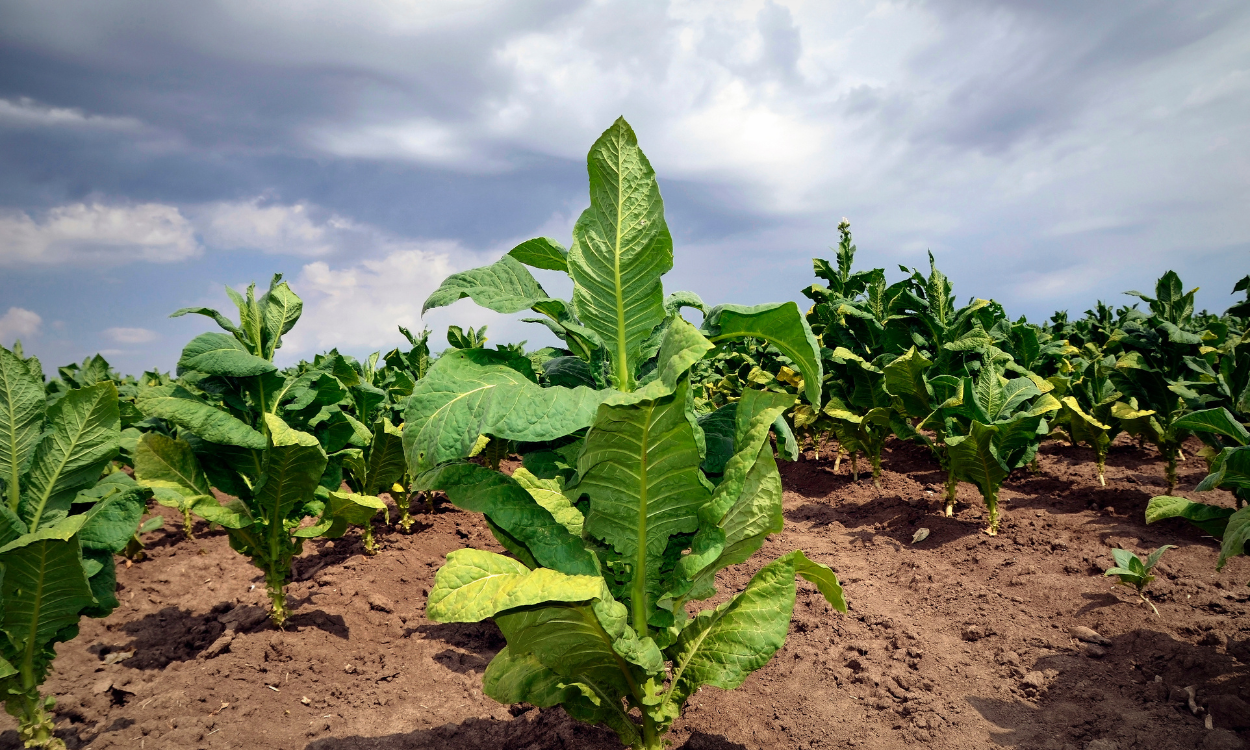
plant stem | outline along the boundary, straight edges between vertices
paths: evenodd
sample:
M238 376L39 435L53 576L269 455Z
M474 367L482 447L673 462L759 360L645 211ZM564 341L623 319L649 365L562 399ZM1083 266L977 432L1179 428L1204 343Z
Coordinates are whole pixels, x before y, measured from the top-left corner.
M54 703L52 699L41 700L36 689L31 688L33 694L27 693L10 697L6 704L6 710L18 720L18 735L25 748L41 748L45 750L65 750L66 746L62 741L54 736L55 727L53 717L44 709L51 708Z
M372 518L363 525L363 545L365 552L369 555L376 555L379 548L374 538Z
M289 615L289 611L286 602L285 591L286 575L280 570L265 570L267 592L272 603L271 618L277 627L282 628Z
M881 477L882 473L880 453L869 455L872 467L872 471L873 483L878 492L882 492Z
M655 721L643 711L643 746L644 750L663 750L663 735L658 732Z
M183 510L183 525L184 533L187 539L194 539L193 526L193 518L189 509Z
M1144 591L1139 590L1138 593L1140 599L1150 605L1156 616L1159 616L1160 614L1156 606L1148 599L1144 595Z
M1170 446L1164 449L1164 455L1167 461L1166 466L1165 473L1167 484L1167 494L1170 495L1174 493L1178 482L1177 471L1177 448Z
M957 497L958 483L953 470L948 470L948 476L945 486L944 515L947 517L953 517Z
M1106 452L1102 451L1097 454L1096 464L1097 462L1097 475L1101 486L1106 486L1105 477L1105 472Z
M989 535L994 536L998 534L1000 517L999 516L997 490L991 491L983 491L983 497L986 505L989 511L989 526L986 532Z

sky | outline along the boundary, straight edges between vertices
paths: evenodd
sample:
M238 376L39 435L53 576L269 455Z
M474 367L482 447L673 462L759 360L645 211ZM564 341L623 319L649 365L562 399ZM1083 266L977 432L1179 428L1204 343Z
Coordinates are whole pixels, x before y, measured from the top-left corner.
M282 364L334 347L357 356L401 344L397 326L433 328L437 351L449 324L488 326L492 342L552 343L542 329L462 303L420 316L422 302L448 274L492 262L523 239L548 235L567 245L578 214L588 205L585 152L617 116L626 116L657 173L676 252L665 290L692 289L709 303L802 300L814 257L830 257L842 216L852 223L859 267L926 267L931 250L960 298L994 297L1013 315L1040 321L1059 308L1078 314L1099 299L1127 305L1126 289L1149 291L1163 271L1176 269L1201 306L1219 312L1233 303L1232 284L1250 271L1250 7L1244 0L1134 3L941 1L878 2L481 0L199 0L195 2L0 0L0 345L17 339L49 369L100 352L122 372L173 368L183 343L213 324L199 317L168 318L178 307L206 305L233 311L224 291L282 273L305 302L304 316L279 353ZM568 278L536 271L548 293L570 295Z

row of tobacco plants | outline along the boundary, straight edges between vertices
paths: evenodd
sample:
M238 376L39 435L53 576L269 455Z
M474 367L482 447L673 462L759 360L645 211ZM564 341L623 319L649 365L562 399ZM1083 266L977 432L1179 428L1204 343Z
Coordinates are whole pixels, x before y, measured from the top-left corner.
M485 330L448 330L449 349L432 358L427 338L401 329L410 346L358 361L334 351L281 370L273 357L302 312L302 302L278 276L262 294L229 292L238 320L206 307L175 312L207 316L220 328L187 343L174 376L155 372L123 379L98 355L46 382L38 360L0 347L0 617L0 689L28 747L57 747L48 699L38 693L59 643L75 637L81 616L106 616L116 605L113 554L142 555L141 535L162 522L145 516L152 501L178 510L188 536L197 517L226 530L230 545L262 571L277 627L288 617L285 589L305 539L341 536L357 526L366 551L374 552L373 526L388 492L407 531L411 493L442 493L459 508L480 513L508 555L470 549L450 553L429 594L427 616L440 622L496 621L508 643L484 672L484 692L502 702L560 706L577 719L607 725L631 748L659 748L688 697L703 684L734 689L784 644L800 576L814 584L835 610L846 611L837 576L796 549L762 566L746 587L720 606L690 614L696 602L714 596L717 571L748 560L783 523L777 455L795 461L804 441L835 442L857 469L861 453L879 480L882 447L890 437L926 444L948 476L945 511L951 513L959 481L976 484L989 508L988 534L999 530L998 489L1011 471L1031 463L1042 440L1059 437L1094 448L1100 477L1109 444L1122 431L1157 446L1168 463L1169 494L1152 501L1147 519L1181 516L1224 538L1224 557L1243 551L1247 513L1172 497L1182 442L1193 433L1204 439L1211 475L1199 487L1245 492L1250 356L1244 346L1250 301L1218 317L1197 313L1175 274L1165 274L1147 308L1099 306L1076 322L1059 313L1044 325L1009 320L1000 304L976 298L960 308L945 276L932 266L890 285L883 270L856 271L850 228L844 221L835 264L817 259L807 314L794 303L706 306L695 293L662 289L674 252L655 175L627 123L618 119L588 154L590 205L576 223L570 247L544 237L521 243L495 264L450 276L425 303L426 310L466 298L499 313L528 312L563 343L527 353L519 344L485 348ZM573 281L572 300L549 297L533 272L564 273ZM499 470L508 456L521 461L510 474Z

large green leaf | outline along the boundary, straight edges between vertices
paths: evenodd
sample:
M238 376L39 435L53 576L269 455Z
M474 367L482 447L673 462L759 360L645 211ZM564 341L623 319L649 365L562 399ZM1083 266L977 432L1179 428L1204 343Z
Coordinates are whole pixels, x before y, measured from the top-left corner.
M20 492L20 479L27 469L33 456L43 428L46 401L42 382L34 377L23 360L0 345L0 476L7 488L8 497L3 499L11 510L16 510Z
M723 476L710 501L699 510L700 529L692 544L692 551L680 562L683 575L694 583L688 596L701 599L713 595L715 574L723 568L746 560L762 545L767 535L781 531L783 527L781 480L768 439L771 422L794 402L792 395L746 390L737 405L735 424L735 453L726 464Z
M1176 420L1173 424L1174 430L1186 430L1194 432L1203 432L1219 434L1234 440L1240 446L1250 445L1250 432L1226 409L1221 407L1217 409L1209 409L1192 412Z
M666 701L672 701L678 707L699 687L707 684L729 690L740 686L749 674L765 665L784 643L788 631L796 593L796 574L816 584L831 605L840 612L846 611L841 588L835 575L827 567L812 562L800 551L794 551L769 564L756 573L743 591L721 606L700 613L685 627L676 643L666 651L674 666Z
M1250 538L1250 505L1236 511L1229 517L1227 526L1222 539L1221 550L1217 563L1217 570L1222 569L1229 558L1240 555L1245 554L1245 544Z
M623 625L624 608L614 602L595 606L571 605L524 608L501 613L494 618L508 642L508 660L529 657L546 669L560 676L565 683L579 689L573 701L561 701L566 710L579 719L604 723L616 730L623 743L635 746L640 733L622 707L622 698L634 695L634 688L645 676L642 670L632 667L613 646L622 641L636 641ZM537 700L551 700L550 689L543 681L534 685ZM506 662L495 668L492 683L501 683L499 672L517 668Z
M508 255L526 265L536 268L568 272L568 252L558 241L545 237L540 237L525 241L510 250Z
M209 374L236 377L249 377L275 371L276 367L269 361L250 352L247 347L234 336L221 333L210 332L199 335L190 342L184 348L178 363L179 369L189 369Z
M588 495L591 501L584 525L585 533L608 544L632 564L629 597L636 630L645 628L648 595L662 592L663 557L672 536L694 532L698 526L698 509L710 499L709 487L699 468L702 458L695 424L688 409L689 384L683 376L670 395L620 404L603 404L588 434L578 463L579 483L569 488L570 496Z
M477 304L499 313L514 313L543 304L544 308L563 309L563 302L550 298L521 262L510 254L504 256L494 264L454 274L446 278L438 289L427 298L422 309L422 314L433 308L447 306L465 297L470 297Z
M117 391L112 383L107 381L89 387L73 390L47 410L48 427L35 450L25 482L17 513L33 533L43 524L64 517L77 491L95 484L105 466L118 454L120 442L120 420Z
M1233 515L1234 509L1190 501L1186 498L1171 496L1155 496L1149 501L1145 514L1147 524L1170 518L1183 518L1213 537L1220 538L1224 535L1229 519Z
M549 512L558 523L563 526L575 537L580 538L583 530L584 516L570 501L568 497L563 494L560 482L554 479L541 479L523 467L517 467L511 476L514 481L526 490L537 503Z
M139 440L134 455L135 478L147 487L172 489L188 496L211 495L210 485L190 445L186 442L155 432L148 432Z
M948 453L952 469L959 478L974 484L986 495L996 495L1002 482L1009 473L1000 460L994 439L999 431L998 427L985 425L978 421L972 421L968 435L947 437L946 441L949 448Z
M1198 485L1195 489L1199 491L1206 491L1218 488L1243 490L1250 489L1250 446L1239 446L1231 448L1226 448L1218 454L1212 462L1211 471Z
M531 570L517 560L490 552L472 549L461 549L448 554L446 563L439 570L427 600L426 616L435 622L477 622L505 610L550 602L583 602L609 596L601 578L596 575L568 575L545 567Z
M927 417L933 410L933 398L924 375L932 363L913 346L904 354L898 357L884 367L884 388L890 395L898 400L901 412L904 416L914 418Z
M444 462L467 457L480 435L486 434L507 440L538 442L559 438L589 425L604 394L589 388L540 387L515 369L495 362L497 354L484 350L459 350L446 353L437 360L426 375L417 384L407 406L403 442L408 465L413 474L418 474Z
M579 535L575 535L553 515L552 511L536 501L530 492L513 478L474 463L452 463L418 476L413 484L416 489L445 491L450 501L462 509L485 514L490 521L509 536L509 540L522 545L538 564L572 575L598 575L598 568L594 555L586 550Z
M71 517L38 532L26 535L0 548L0 563L5 571L0 590L0 629L7 635L14 650L22 658L36 660L59 633L78 623L81 612L95 603L83 564L81 549L75 534L82 525L82 517Z
M302 301L289 287L285 282L278 283L282 275L276 275L270 288L262 299L263 303L261 312L264 349L262 353L265 359L272 360L275 350L281 346L281 336L290 331L301 316L303 307Z
M264 436L227 412L205 402L189 391L176 385L141 387L136 403L139 409L147 416L162 418L188 430L208 442L259 450L263 450L267 444Z
M102 552L111 562L111 555L121 553L136 532L143 515L147 511L146 500L148 493L136 485L114 493L95 503L87 512L78 537L84 550Z
M633 129L620 117L593 145L587 157L591 204L578 219L573 231L573 243L568 256L569 275L574 279L573 309L579 321L602 338L611 353L617 388L630 391L641 344L664 319L662 275L672 268L673 248L654 171L639 147Z
M253 506L260 512L269 525L279 527L292 511L310 499L319 485L328 458L314 436L292 429L280 418L267 413L264 418L273 444L265 455L264 470L254 492Z
M710 340L715 343L742 338L751 338L763 340L774 346L793 362L803 375L805 396L814 409L820 408L823 373L819 346L804 316L794 301L753 306L721 305L709 311L703 327Z

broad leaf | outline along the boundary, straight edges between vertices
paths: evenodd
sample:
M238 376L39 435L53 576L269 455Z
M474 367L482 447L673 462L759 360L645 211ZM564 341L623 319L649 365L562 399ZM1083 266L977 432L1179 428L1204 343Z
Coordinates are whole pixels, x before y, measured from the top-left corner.
M470 463L452 463L418 476L413 484L416 490L444 490L453 504L465 510L484 513L491 522L527 551L539 564L572 575L598 575L598 569L594 556L584 548L580 535L575 535L553 515L552 511L536 501L532 494L513 478L479 465Z
M34 377L24 362L6 348L0 346L0 476L7 487L8 497L3 499L12 510L16 510L20 491L20 480L30 464L43 428L45 412L45 397L43 383Z
M639 147L631 127L621 117L592 146L587 161L590 185L590 207L583 212L573 229L573 243L568 256L569 273L574 282L573 309L581 323L601 337L610 352L617 388L631 390L641 344L664 319L662 275L672 268L673 247L653 169Z
M447 306L465 297L470 297L477 304L499 313L513 313L532 308L541 303L556 303L559 309L563 309L563 302L550 298L521 262L510 254L491 265L454 274L446 278L437 290L428 297L422 308L422 314L433 308Z
M236 337L220 333L206 333L198 336L185 346L178 362L179 368L193 370L209 374L236 377L254 376L275 371L276 367L271 362L254 354Z
M173 489L190 496L211 495L211 488L198 460L189 444L156 432L148 432L138 442L134 456L135 478L148 487Z
M311 435L292 429L278 417L267 413L265 420L273 446L265 453L264 470L254 492L253 504L264 516L268 524L281 524L294 508L310 499L318 486L328 459L316 438Z
M1196 432L1205 432L1219 434L1234 440L1240 446L1250 445L1250 433L1226 408L1220 408L1196 411L1186 415L1172 423L1175 430L1186 430Z
M23 487L18 514L33 533L44 523L64 518L77 491L95 484L105 466L118 454L120 441L120 421L117 392L112 382L107 382L71 391L47 411L48 428L36 448Z
M531 570L518 561L490 552L463 548L448 554L446 563L439 570L426 604L426 617L436 622L476 622L506 610L549 602L583 602L608 596L602 580L596 575L569 575L545 568Z
M186 389L176 385L141 387L136 404L146 416L163 418L189 431L208 442L241 447L256 450L263 450L267 444L264 436L227 412L205 402Z
M4 569L0 599L5 605L0 614L0 628L8 637L16 652L27 658L38 658L45 647L56 640L59 634L78 623L82 611L95 604L83 565L80 545L74 535L80 529L82 518L74 517L51 526L40 532L26 535L0 549L0 564Z
M509 251L508 256L526 265L536 268L568 272L568 252L561 244L554 240L546 237L541 237L524 241Z
M484 350L460 350L443 354L417 384L407 406L403 442L409 467L415 475L442 463L467 457L480 435L486 434L507 440L538 442L562 437L589 425L604 394L588 388L542 388L514 369L494 362L495 354Z
M761 339L776 347L798 367L803 376L805 394L809 403L816 409L820 408L823 373L819 346L806 320L794 302L786 302L753 306L721 305L709 312L703 327L709 338L714 343L743 338Z
M814 582L832 606L845 613L846 609L838 579L829 569L808 560L801 551L795 551L762 568L751 580L744 591L715 609L703 611L683 630L679 639L667 652L673 663L672 679L666 700L679 705L704 684L732 690L741 685L750 674L764 666L784 643L788 631L796 593L796 574Z
M1217 563L1217 570L1222 569L1229 558L1240 555L1245 554L1245 544L1250 538L1250 505L1236 511L1229 517L1227 526L1222 538L1221 550Z

